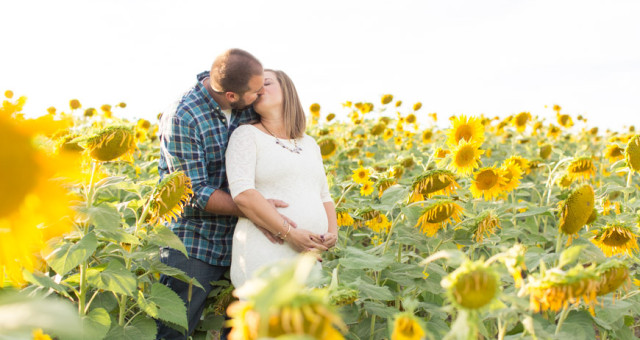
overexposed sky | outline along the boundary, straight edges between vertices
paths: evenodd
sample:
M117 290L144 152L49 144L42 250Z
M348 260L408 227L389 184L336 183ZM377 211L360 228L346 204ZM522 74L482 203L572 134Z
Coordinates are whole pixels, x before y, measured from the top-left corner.
M640 1L602 0L522 0L326 1L102 0L39 0L2 0L0 70L0 90L10 89L30 98L25 111L33 114L44 113L48 105L67 110L69 99L78 98L85 108L124 101L129 105L120 116L153 118L195 82L195 74L209 68L216 55L231 47L243 48L258 57L265 67L283 69L293 79L304 104L321 103L323 114L344 112L339 104L347 100L379 102L381 94L390 93L410 106L415 101L423 102L422 113L437 112L442 117L462 113L469 114L506 115L523 111L550 117L552 104L561 104L565 113L585 115L595 125L619 129L624 125L640 123Z

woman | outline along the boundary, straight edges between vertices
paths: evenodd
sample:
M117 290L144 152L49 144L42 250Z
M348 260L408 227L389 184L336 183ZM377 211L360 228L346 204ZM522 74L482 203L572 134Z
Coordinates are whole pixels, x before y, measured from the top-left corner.
M334 204L329 193L320 150L314 139L304 133L306 119L295 88L289 77L283 71L265 70L264 92L254 104L254 108L261 118L257 124L239 126L231 136L226 153L226 165L230 191L234 201L246 217L238 220L234 233L232 253L231 278L233 285L240 288L259 267L287 258L293 258L300 252L314 250L323 251L334 246L337 240L337 222ZM264 197L275 197L288 203L288 207L276 209ZM284 242L272 242L256 225L260 226ZM290 226L280 213L296 223L297 227Z

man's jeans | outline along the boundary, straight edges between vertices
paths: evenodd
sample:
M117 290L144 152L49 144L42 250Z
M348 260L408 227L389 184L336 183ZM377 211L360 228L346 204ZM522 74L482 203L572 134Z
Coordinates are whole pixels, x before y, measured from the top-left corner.
M206 289L203 290L195 286L192 287L191 301L188 301L189 284L169 276L161 275L160 282L176 292L184 302L187 309L187 315L189 328L186 335L167 326L159 320L157 321L158 329L157 339L173 340L176 339L186 339L192 334L200 319L205 306L205 302L208 295L212 289L210 282L221 280L229 267L225 266L214 266L197 259L185 257L183 253L171 248L161 248L160 253L161 262L184 271L187 276L195 278ZM223 328L223 333L220 339L225 339L229 330Z

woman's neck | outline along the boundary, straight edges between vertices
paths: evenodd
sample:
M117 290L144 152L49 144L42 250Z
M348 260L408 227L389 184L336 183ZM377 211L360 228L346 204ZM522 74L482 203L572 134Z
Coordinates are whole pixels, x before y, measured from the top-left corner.
M279 138L288 139L289 137L285 130L284 123L282 116L277 117L271 116L261 116L261 123L266 130L272 134Z

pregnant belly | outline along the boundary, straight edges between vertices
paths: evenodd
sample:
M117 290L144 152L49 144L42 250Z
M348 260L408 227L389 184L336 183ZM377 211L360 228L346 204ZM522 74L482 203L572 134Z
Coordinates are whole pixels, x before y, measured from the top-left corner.
M298 197L298 198L285 201L290 205L285 208L278 208L279 212L291 220L295 222L298 228L305 229L318 234L325 234L328 230L328 222L323 203L319 198L307 198L307 199Z

